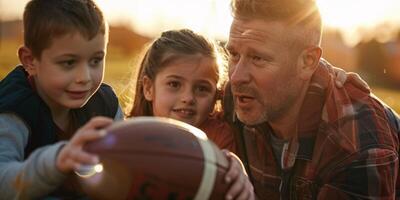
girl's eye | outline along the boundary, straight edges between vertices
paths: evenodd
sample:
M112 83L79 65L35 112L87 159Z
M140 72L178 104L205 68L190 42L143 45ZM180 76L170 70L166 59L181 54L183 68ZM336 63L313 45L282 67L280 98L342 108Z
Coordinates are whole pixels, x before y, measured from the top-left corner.
M210 88L206 86L198 86L197 89L199 92L209 92L210 90Z
M171 81L167 83L169 87L170 86L172 88L179 88L180 84L178 81Z

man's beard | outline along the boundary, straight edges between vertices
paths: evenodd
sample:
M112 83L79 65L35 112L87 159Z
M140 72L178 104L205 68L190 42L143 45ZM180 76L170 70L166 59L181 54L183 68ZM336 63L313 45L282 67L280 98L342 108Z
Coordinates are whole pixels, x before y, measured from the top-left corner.
M296 100L299 96L301 87L296 78L292 78L289 83L286 84L286 87L278 88L274 93L276 94L271 94L269 98L275 98L279 97L279 99L275 101L268 101L264 100L260 94L256 90L249 86L241 85L237 87L233 87L235 92L239 92L249 94L255 98L254 100L258 102L261 106L261 110L257 112L260 112L256 116L252 116L248 113L245 113L250 111L241 111L240 108L235 105L235 112L238 119L245 124L251 126L267 122L272 122L278 120L284 116L293 105ZM245 112L242 116L241 112ZM270 102L276 102L273 104Z

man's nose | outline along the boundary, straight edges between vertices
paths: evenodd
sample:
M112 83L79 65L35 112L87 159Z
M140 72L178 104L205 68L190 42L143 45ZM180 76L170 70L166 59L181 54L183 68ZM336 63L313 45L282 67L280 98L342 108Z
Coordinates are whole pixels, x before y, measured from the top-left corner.
M229 68L229 78L232 85L241 84L250 82L250 78L249 67L246 63L245 59L243 59L241 58L238 62L230 65Z

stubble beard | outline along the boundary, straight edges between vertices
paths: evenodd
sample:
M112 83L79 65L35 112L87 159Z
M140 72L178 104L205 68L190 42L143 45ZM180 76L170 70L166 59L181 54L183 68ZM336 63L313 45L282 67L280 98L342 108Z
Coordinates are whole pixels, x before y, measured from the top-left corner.
M288 111L293 104L295 100L295 95L288 95L279 105L275 106L269 103L265 102L261 103L262 107L259 111L255 110L255 112L259 112L259 114L251 113L253 111L247 110L241 110L239 107L235 106L235 111L236 115L240 121L247 125L251 126L267 122L272 122L282 118L283 115L288 112ZM250 115L254 114L254 116Z
M286 84L286 87L279 88L268 98L280 98L275 101L268 101L263 99L256 91L251 88L244 86L238 86L243 90L252 91L252 94L256 97L255 100L261 105L259 109L255 108L251 110L242 110L237 106L235 104L235 112L238 119L245 124L249 126L253 126L259 124L267 122L273 122L283 117L289 110L293 106L296 99L300 94L300 87L298 83L296 78L292 78L289 83ZM253 112L260 112L257 114Z

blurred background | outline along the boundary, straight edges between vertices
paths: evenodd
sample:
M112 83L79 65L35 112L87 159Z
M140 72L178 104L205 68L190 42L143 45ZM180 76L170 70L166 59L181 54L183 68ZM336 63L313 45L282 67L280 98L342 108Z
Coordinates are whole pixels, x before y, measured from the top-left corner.
M324 22L324 32L322 45L323 49L323 57L333 64L346 70L359 73L370 85L374 93L398 112L400 111L400 0L317 0ZM106 17L110 24L110 39L107 57L105 81L113 86L121 98L123 107L126 99L122 97L128 87L140 54L147 43L159 35L163 30L182 28L189 28L221 42L225 42L229 32L229 27L232 20L229 7L230 0L96 0L98 4L104 12ZM0 0L0 80L19 63L17 55L17 49L22 43L22 15L24 7L28 0Z

